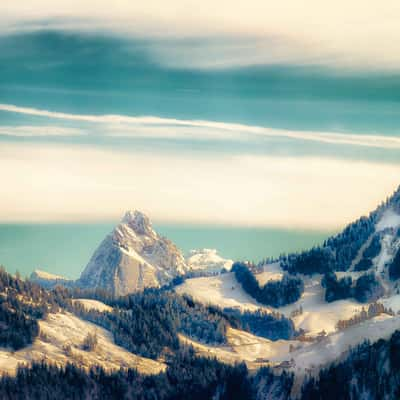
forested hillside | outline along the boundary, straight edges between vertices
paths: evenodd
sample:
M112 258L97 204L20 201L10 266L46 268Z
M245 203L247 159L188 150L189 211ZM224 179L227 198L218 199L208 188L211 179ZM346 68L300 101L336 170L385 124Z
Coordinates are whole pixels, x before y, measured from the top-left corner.
M388 199L367 216L360 218L346 227L343 231L336 235L329 238L320 246L298 253L283 255L279 258L282 268L291 273L300 273L304 274L325 273L332 271L347 271L363 245L371 238L371 243L364 251L360 263L356 266L356 270L366 270L370 264L371 259L379 253L380 249L380 239L378 234L374 236L376 225L384 210L389 207L395 211L400 211L400 187Z
M0 346L7 347L17 350L31 344L39 332L38 320L44 318L48 313L57 311L63 306L67 306L66 289L58 288L52 291L48 291L42 288L38 285L11 275L9 275L2 266L0 269Z
M166 373L154 376L142 376L134 370L121 370L115 373L107 374L100 368L94 368L89 371L84 371L70 364L63 368L43 363L36 363L29 367L21 367L15 377L6 377L0 378L0 398L6 400L24 400L59 399L80 400L84 398L101 399L160 400L184 400L188 399L199 400L215 399L224 400L262 400L266 399L283 400L288 399L293 380L292 376L285 373L276 377L268 368L261 368L256 375L250 376L244 364L229 366L212 359L196 357L190 348L185 348L178 352L170 363Z
M357 400L366 399L370 400L393 399L400 399L400 331L396 331L389 340L380 340L373 344L365 343L354 349L351 352L345 360L328 368L321 371L317 379L311 379L303 386L302 397L303 400Z

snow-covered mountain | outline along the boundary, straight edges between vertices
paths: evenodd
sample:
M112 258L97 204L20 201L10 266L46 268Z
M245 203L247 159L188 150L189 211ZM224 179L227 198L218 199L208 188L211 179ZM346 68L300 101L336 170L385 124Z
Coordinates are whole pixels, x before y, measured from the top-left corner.
M209 249L206 248L198 250L191 250L186 259L187 263L191 270L196 271L202 270L209 272L220 272L222 269L229 270L232 268L233 261L229 259L225 259L217 254L217 249Z
M101 288L109 290L118 295L125 295L149 287L158 287L168 283L177 276L183 274L189 270L183 255L176 245L166 238L161 236L153 229L149 218L138 210L127 212L120 223L116 227L103 241L94 253L85 269L82 273L78 283L83 288Z

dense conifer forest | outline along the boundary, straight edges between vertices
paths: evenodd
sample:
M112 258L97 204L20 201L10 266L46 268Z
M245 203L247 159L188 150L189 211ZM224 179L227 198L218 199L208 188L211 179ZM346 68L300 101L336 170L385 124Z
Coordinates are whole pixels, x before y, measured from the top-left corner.
M400 251L399 249L389 267L389 276L391 280L396 280L400 278Z
M67 306L65 295L65 289L59 288L50 292L31 282L23 280L18 277L14 277L6 272L4 268L0 268L0 322L1 326L0 333L0 346L9 347L15 350L22 348L32 343L39 333L38 319L44 318L50 312L56 312L63 306Z
M384 289L379 281L373 273L366 273L353 282L352 278L348 276L338 279L337 278L335 273L331 271L324 275L321 281L321 285L325 288L325 301L330 302L353 297L358 301L362 303L373 302L380 298L384 293Z
M375 233L375 226L383 210L389 205L395 209L400 209L400 187L389 198L366 217L362 217L350 224L340 233L329 238L320 246L298 253L283 255L279 258L282 268L286 270L290 273L299 273L310 275L317 273L325 274L331 271L347 271L363 245L371 237L370 245L364 250L360 262L355 266L355 270L367 270L371 265L369 261L377 255L381 251L380 235Z
M293 382L293 376L284 372L279 375L273 374L269 368L262 368L255 374L250 374L244 364L229 366L221 363L214 359L197 357L189 346L176 352L169 361L167 372L154 376L142 376L134 370L122 370L112 373L107 373L100 368L93 368L89 371L83 370L71 364L61 367L43 363L35 363L29 367L20 367L16 377L0 377L0 399L80 399L85 398L108 399L150 399L155 400L190 399L262 400L266 399L289 400ZM366 342L350 351L346 359L321 371L317 377L305 378L299 400L363 400L396 399L400 397L400 331L396 331L389 340L382 339L373 344Z
M0 378L0 398L6 400L26 400L63 399L76 400L86 398L104 400L108 399L153 400L184 400L188 399L197 400L217 399L222 400L262 400L273 396L274 400L288 400L293 381L293 376L289 374L274 375L269 368L262 368L254 375L249 374L245 364L239 364L232 366L221 363L214 359L195 356L192 348L181 348L170 361L166 372L155 376L144 376L139 374L134 370L122 370L112 373L107 373L100 368L93 368L89 371L83 370L71 364L61 368L56 366L43 363L35 363L30 367L20 367L15 377L6 377Z
M365 343L352 350L345 360L321 371L317 379L312 378L303 386L302 397L303 400L356 400L367 399L371 400L392 399L400 399L400 331L396 331L389 340L380 340L373 344Z
M232 267L232 272L234 272L236 278L246 292L260 303L266 305L278 308L279 307L296 302L301 296L304 290L304 285L302 279L296 276L284 275L282 279L278 281L270 281L260 287L259 283L250 269L245 263L235 263Z
M113 332L115 342L130 351L143 356L157 359L167 347L176 351L179 347L178 333L182 333L198 341L213 345L226 343L226 331L229 326L239 329L246 330L252 333L272 340L292 338L295 334L293 322L279 313L251 312L243 313L237 310L227 309L223 310L217 307L202 305L185 296L181 296L169 291L161 291L154 289L148 289L143 292L115 299L104 298L98 293L94 296L114 307L113 312L101 312L94 310L87 310L76 302L72 309L75 314ZM79 296L85 293L79 292Z

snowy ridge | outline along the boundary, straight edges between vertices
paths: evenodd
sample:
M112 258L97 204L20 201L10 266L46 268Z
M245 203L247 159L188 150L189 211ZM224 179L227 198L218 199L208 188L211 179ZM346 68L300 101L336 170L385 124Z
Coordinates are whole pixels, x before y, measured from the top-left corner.
M36 270L32 272L29 279L45 288L49 289L54 287L57 285L61 285L68 286L73 285L74 281L66 278L62 276L54 274L44 271L36 269Z
M186 259L186 261L190 269L195 271L198 270L202 270L210 272L219 272L223 269L230 271L234 260L225 259L217 254L217 250L204 248L199 250L191 250L189 254Z
M31 279L40 279L52 281L59 281L68 280L68 279L62 276L50 273L42 270L36 269L31 275Z

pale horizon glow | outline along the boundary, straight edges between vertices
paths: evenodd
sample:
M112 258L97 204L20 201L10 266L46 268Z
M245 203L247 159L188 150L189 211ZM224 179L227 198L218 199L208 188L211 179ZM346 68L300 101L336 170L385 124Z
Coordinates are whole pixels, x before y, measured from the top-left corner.
M124 152L77 146L3 143L0 147L0 177L4 190L0 199L0 221L5 222L59 222L117 220L129 209L140 209L156 221L222 225L317 229L336 229L371 211L397 188L400 169L399 165L349 161L311 157L304 158L248 155L235 155L198 157L178 154Z

